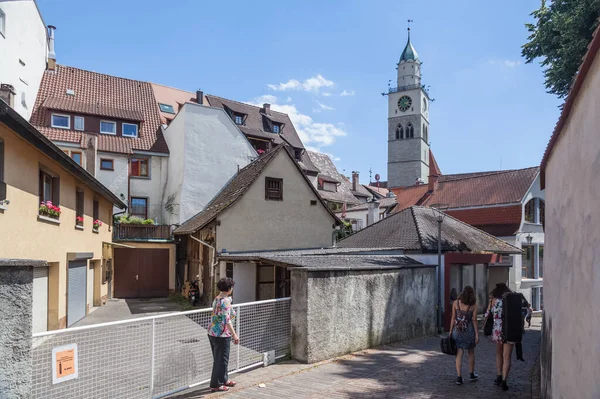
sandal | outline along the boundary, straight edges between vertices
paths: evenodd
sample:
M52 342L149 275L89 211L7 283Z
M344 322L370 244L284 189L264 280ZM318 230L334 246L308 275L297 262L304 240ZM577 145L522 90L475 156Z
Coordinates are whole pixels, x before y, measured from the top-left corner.
M236 382L231 380L228 380L224 385L227 387L234 387L236 386Z
M229 388L226 386L224 385L217 388L211 388L211 392L217 392L224 391L222 392L229 391Z

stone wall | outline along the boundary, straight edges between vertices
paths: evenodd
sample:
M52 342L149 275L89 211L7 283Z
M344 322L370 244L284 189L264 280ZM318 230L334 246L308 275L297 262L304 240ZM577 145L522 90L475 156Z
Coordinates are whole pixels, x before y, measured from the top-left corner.
M31 350L32 336L32 313L33 267L47 267L46 262L36 261L0 259L0 359L3 359L3 365L0 369L0 398L31 398L32 370Z
M292 355L296 360L312 363L370 347L413 338L434 333L436 325L435 316L435 267L416 267L387 270L357 270L350 271L293 269L291 285L292 295L291 314L292 324Z

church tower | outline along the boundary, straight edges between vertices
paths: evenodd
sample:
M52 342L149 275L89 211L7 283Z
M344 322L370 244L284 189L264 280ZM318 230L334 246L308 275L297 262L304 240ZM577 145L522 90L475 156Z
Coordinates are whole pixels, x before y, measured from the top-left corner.
M411 186L418 182L427 183L429 175L429 111L430 99L421 82L421 63L417 53L411 42L409 26L408 31L408 40L397 65L397 87L390 88L387 94L388 98L388 188Z

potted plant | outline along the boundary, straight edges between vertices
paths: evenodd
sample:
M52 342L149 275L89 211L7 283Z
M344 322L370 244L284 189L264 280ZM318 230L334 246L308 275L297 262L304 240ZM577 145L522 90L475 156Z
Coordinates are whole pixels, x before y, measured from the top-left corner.
M51 201L47 201L45 202L41 202L40 204L39 211L39 215L52 218L55 219L59 219L60 217L61 212L61 208L57 206L53 205Z
M94 220L93 223L93 230L97 232L102 225L102 222L99 220Z
M259 156L263 156L261 155L265 154L265 150L261 149L258 149L257 152Z
M85 219L81 216L76 216L76 225L79 226L83 226L84 220Z

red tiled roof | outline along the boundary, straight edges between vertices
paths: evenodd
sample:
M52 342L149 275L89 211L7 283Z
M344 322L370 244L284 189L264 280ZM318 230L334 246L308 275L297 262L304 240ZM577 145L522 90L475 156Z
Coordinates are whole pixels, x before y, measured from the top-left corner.
M539 166L525 169L495 172L470 176L464 176L454 179L452 175L445 176L438 181L431 196L424 201L423 205L436 204L447 204L449 208L456 208L474 206L520 203L537 176L539 172Z
M412 186L396 188L390 189L396 196L397 202L399 206L399 210L402 210L408 207L412 206L417 205L427 192L428 190L428 185L416 185Z
M560 137L562 131L570 114L576 99L589 71L600 48L600 26L597 27L593 35L593 38L588 46L588 50L585 56L573 83L570 90L558 121L548 144L541 163L541 175L540 177L541 189L545 189L545 173L548 162L553 149Z
M513 236L520 226L522 217L522 208L521 204L503 207L495 207L477 208L457 210L448 210L446 213L466 223L476 227L490 234L497 236Z
M144 117L140 111L117 108L100 104L101 103L86 103L69 99L63 98L47 97L42 106L49 109L83 114L88 115L93 115L111 117L121 119L141 122L144 121Z
M85 109L89 109L90 104L102 107L106 112L126 116L122 119L134 120L141 119L138 139L116 136L110 136L99 134L99 150L128 153L134 150L168 153L168 148L160 129L161 121L158 106L150 83L107 75L61 65L57 65L56 71L45 71L42 80L31 119L31 123L52 140L59 141L80 142L83 132L55 129L47 126L47 115L49 111L46 107L46 99L53 106L74 109L73 112L81 112ZM68 89L73 90L74 96L65 94ZM88 134L97 134L89 132L84 132Z
M434 156L430 148L429 153L429 175L432 176L441 176L442 174L440 169Z

